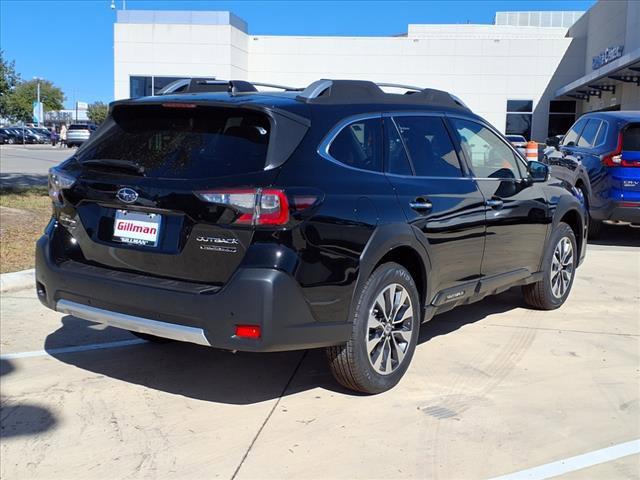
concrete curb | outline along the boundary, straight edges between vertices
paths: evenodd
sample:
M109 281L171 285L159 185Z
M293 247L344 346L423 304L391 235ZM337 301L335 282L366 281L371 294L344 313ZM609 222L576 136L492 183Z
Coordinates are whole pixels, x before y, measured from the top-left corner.
M0 276L0 293L4 293L29 288L33 288L35 284L35 269L29 269L21 271L2 274Z

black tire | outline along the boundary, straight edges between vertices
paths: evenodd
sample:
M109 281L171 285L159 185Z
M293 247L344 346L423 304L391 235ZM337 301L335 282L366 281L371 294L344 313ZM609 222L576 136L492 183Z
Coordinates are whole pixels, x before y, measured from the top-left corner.
M173 340L144 333L132 331L130 331L130 333L139 338L153 343L160 343L158 344L172 342Z
M602 233L603 223L602 221L595 220L589 216L588 237L591 238L597 238Z
M356 304L352 327L351 337L348 342L340 346L328 347L326 351L330 368L336 380L346 388L369 394L379 393L390 389L398 383L406 371L412 359L418 339L421 320L419 297L415 283L409 272L402 266L396 263L385 263L376 269L358 294L354 297ZM389 316L379 308L378 297L386 291L394 294ZM383 318L379 321L375 320L377 327L369 327L369 314L374 318ZM371 354L367 351L367 343L371 339L375 345L371 350ZM381 374L372 364L381 361L378 367L387 370ZM370 359L371 355L377 359ZM405 340L408 334L410 338ZM389 362L384 361L389 358Z
M588 235L589 238L595 238L600 235L603 225L602 221L594 220L591 216L589 212L589 200L588 193L585 187L582 184L576 188L578 188L582 194L584 203L589 216Z
M552 310L561 306L566 300L571 290L574 279L579 254L574 232L566 223L560 222L552 233L543 261L543 277L540 281L522 287L525 302L531 307L542 310ZM554 268L554 257L558 260L557 254L557 250L564 239L570 241L572 254L570 262L567 259L567 267L563 266L558 269ZM563 280L566 270L567 272L570 265L570 277L566 286ZM552 270L558 272L552 278ZM557 281L563 282L559 288ZM556 279L556 283L551 279Z

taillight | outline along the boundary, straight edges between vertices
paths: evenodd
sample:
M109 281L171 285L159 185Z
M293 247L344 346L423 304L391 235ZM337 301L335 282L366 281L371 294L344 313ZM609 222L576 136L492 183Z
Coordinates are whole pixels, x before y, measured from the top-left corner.
M623 132L620 132L618 138L617 146L615 151L608 154L602 156L601 159L603 165L609 167L640 167L640 162L633 160L625 160L623 153Z
M224 205L236 210L238 214L233 223L249 225L283 225L289 222L289 202L284 191L276 189L227 189L196 192L198 197L209 203Z
M76 179L54 167L49 170L48 181L48 189L49 195L54 204L59 205L63 202L62 194L62 190L70 188L73 186Z

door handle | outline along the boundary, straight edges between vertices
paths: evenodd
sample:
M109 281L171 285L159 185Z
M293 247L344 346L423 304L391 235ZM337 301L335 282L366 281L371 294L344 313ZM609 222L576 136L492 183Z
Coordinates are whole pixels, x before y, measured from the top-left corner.
M485 204L493 209L498 210L502 208L504 204L502 200L498 199L488 199L490 200L486 200Z
M409 203L409 205L412 209L416 211L423 212L429 211L433 208L433 204L429 200L422 198L416 198L414 201Z

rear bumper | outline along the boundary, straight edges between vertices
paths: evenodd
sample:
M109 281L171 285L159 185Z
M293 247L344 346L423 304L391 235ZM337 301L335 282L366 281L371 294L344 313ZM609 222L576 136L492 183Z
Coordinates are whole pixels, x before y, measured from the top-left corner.
M611 210L607 220L625 222L640 224L640 202L613 202Z
M69 262L57 263L51 259L49 237L45 235L38 241L36 249L36 275L38 296L41 302L49 308L91 321L139 332L230 350L261 352L295 350L336 345L344 342L350 337L351 325L345 322L318 322L314 317L296 281L288 273L268 268L240 268L221 289L185 288L184 284L176 287L175 282L155 279L143 282L139 276L96 267L82 268L70 268ZM261 338L256 340L235 337L235 327L239 324L261 325Z

